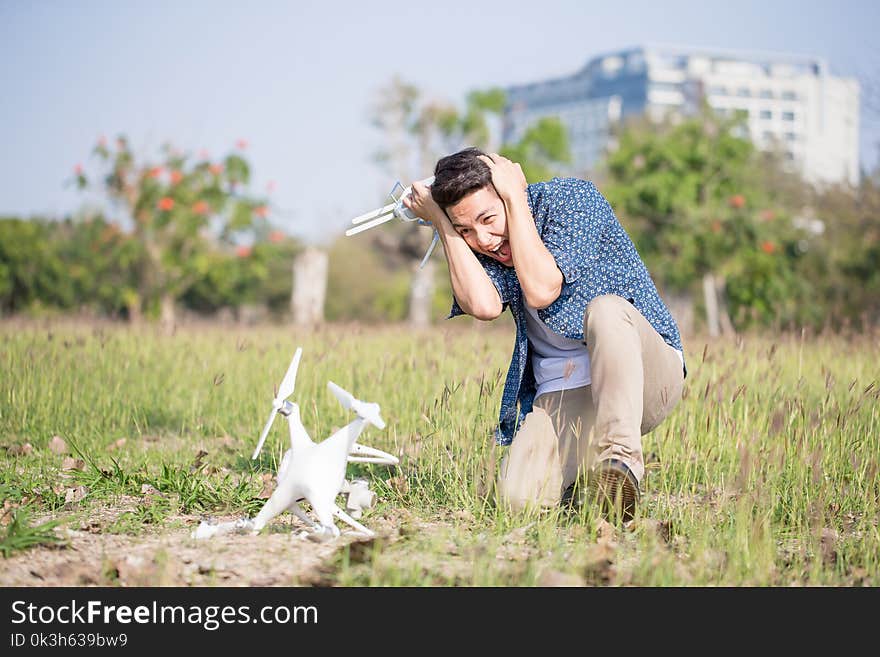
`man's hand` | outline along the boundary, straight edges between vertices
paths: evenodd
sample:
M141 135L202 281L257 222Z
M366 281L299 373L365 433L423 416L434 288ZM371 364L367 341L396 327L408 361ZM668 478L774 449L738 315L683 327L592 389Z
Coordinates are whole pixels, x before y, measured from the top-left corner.
M434 200L428 187L419 181L414 181L411 187L411 194L403 199L403 204L417 216L439 228L440 223L444 220L448 221L448 218L444 211L440 208Z
M490 169L493 185L500 198L504 201L517 200L522 198L527 186L527 181L520 165L496 153L492 153L488 156L484 155L478 156Z

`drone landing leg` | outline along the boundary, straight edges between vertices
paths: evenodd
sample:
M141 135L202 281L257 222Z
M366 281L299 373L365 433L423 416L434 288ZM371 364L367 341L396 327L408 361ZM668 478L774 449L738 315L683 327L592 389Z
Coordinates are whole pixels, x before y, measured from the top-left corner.
M294 502L289 508L292 513L307 524L307 525L313 529L318 529L320 526L306 514L306 512L300 507L298 502Z
M375 533L359 523L337 506L334 505L333 515L334 515L359 531L371 537L375 536Z
M334 510L337 507L331 502L329 504L316 503L310 500L314 512L317 517L323 531L330 533L334 537L339 537L340 531L333 522Z
M265 525L290 506L296 500L291 500L290 495L285 493L282 488L278 488L272 495L258 514L254 520L253 528L255 533L263 529Z

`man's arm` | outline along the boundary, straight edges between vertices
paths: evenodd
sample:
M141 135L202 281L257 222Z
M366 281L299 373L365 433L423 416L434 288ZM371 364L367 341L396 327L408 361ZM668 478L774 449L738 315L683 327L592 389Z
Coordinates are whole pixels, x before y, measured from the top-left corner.
M490 156L480 156L490 169L494 186L505 207L512 259L526 303L530 306L540 309L546 308L556 300L561 292L563 281L563 276L554 258L540 237L525 194L526 180L520 165L494 153Z
M503 304L497 289L472 250L454 228L446 214L434 201L428 188L419 182L413 182L411 196L404 199L404 204L418 216L432 224L438 232L446 255L453 293L457 302L464 312L480 320L491 320L497 318L503 312Z

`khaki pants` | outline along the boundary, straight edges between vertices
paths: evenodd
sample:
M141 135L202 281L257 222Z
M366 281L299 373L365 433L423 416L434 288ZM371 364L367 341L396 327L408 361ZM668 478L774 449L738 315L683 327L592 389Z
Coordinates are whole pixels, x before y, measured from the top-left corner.
M676 351L669 346L631 303L617 295L604 295L594 299L587 307L584 320L584 331L591 364L591 385L542 395L535 399L533 411L526 416L501 463L498 484L499 498L515 509L536 506L556 506L560 501L563 491L596 464L610 458L617 458L627 464L640 482L644 475L641 436L653 430L671 411L681 398L684 378L682 364Z

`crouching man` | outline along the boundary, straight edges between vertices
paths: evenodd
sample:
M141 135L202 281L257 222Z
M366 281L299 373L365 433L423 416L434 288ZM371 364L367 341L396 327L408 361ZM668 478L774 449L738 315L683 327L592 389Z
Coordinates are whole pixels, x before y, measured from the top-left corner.
M679 402L686 373L679 331L633 244L604 197L591 182L571 177L528 185L520 165L498 155L469 148L438 160L431 189L417 182L405 205L438 230L448 263L454 297L451 316L467 313L481 320L495 320L507 307L514 317L517 336L505 384L495 438L499 445L510 445L501 463L497 490L503 502L515 509L558 505L579 483L602 504L605 513L627 521L635 515L645 470L640 436L654 429Z

